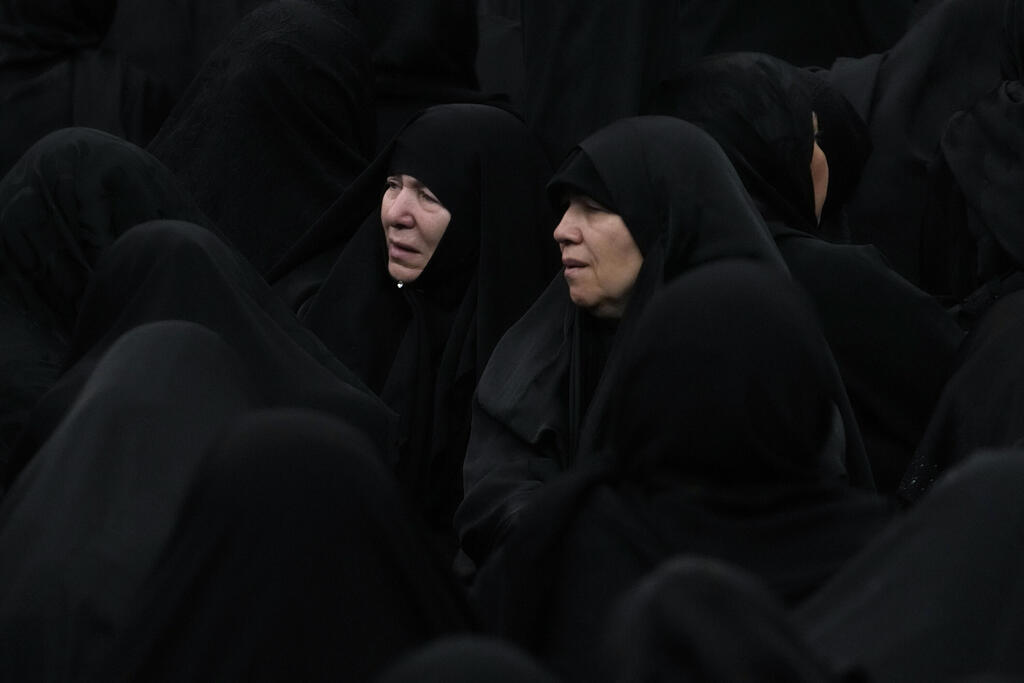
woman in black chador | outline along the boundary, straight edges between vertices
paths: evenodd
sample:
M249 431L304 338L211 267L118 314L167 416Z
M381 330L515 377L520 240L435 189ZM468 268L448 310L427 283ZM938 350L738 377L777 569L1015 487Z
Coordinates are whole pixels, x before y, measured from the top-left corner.
M630 332L652 293L688 268L722 258L745 258L765 262L784 272L784 265L762 219L718 145L695 126L667 117L648 117L617 122L584 141L557 174L549 187L551 198L566 210L554 236L562 251L564 269L522 319L504 336L479 383L465 468L466 495L455 518L463 549L479 564L515 523L516 516L544 482L580 463L601 440L605 404L612 391L602 371ZM849 414L851 428L846 431L851 480L870 487L859 436Z
M438 534L450 538L452 513L461 497L461 468L468 434L471 397L483 368L502 334L527 309L554 272L556 252L549 238L551 222L542 189L548 173L540 150L525 126L510 113L485 105L464 104L433 107L409 124L358 180L312 228L270 276L276 287L299 314L299 318L339 359L400 415L402 447L398 476L423 507Z
M814 313L796 286L779 270L745 260L723 259L683 274L652 299L614 367L607 371L612 393L606 415L607 433L589 467L548 485L522 513L517 528L479 571L472 593L485 625L531 649L568 680L596 680L601 678L600 638L611 603L633 583L673 555L686 553L721 558L759 576L776 595L793 605L813 592L884 527L892 511L877 495L849 486L850 444L856 441L856 425L842 419L848 408L844 387Z
M949 373L962 335L959 326L938 302L893 271L879 252L870 245L835 244L822 239L818 221L827 210L834 221L858 176L865 156L856 156L850 142L861 124L850 106L814 75L769 56L752 52L710 57L662 85L655 109L692 121L706 130L722 145L761 212L793 277L810 295L843 376L879 489L890 493L897 488Z

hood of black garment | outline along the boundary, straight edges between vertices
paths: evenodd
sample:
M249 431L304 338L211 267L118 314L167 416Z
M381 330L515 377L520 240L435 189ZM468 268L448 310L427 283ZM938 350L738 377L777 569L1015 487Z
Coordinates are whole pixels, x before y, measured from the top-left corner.
M370 56L360 25L342 6L330 8L301 0L284 0L261 7L241 21L207 61L148 149L177 174L205 212L240 251L264 273L365 168L376 146Z

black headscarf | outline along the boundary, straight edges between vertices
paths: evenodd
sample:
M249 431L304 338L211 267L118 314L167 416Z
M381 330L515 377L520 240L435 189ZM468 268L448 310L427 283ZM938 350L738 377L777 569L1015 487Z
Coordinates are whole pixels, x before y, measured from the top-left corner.
M172 106L160 81L125 61L121 54L99 50L117 6L116 0L4 0L0 5L0 176L6 173L22 153L46 134L67 126L86 126L103 130L138 144L147 144Z
M897 271L914 283L920 282L922 234L931 228L921 223L926 204L929 167L939 150L939 143L950 115L964 109L1005 80L1019 79L1024 71L1024 5L1018 0L952 0L938 4L908 30L905 36L884 54L855 59L838 59L828 73L829 81L849 98L869 126L873 147L861 180L847 207L853 242L876 244Z
M399 475L439 523L450 529L451 511L461 497L461 467L468 430L470 401L476 383L501 335L529 306L554 272L557 252L549 237L552 223L542 189L549 172L537 145L526 127L510 113L487 105L460 104L432 107L410 123L346 193L319 220L271 276L282 275L277 285L286 292L295 278L306 285L306 269L322 277L322 254L337 253L338 243L345 244L322 284L312 282L316 294L301 305L300 319L347 365L401 415L405 448ZM433 191L452 217L428 265L416 280L399 288L388 272L385 238L379 215L382 195L388 174L411 174Z
M561 273L501 342L478 387L473 430L465 471L466 495L457 522L464 547L472 557L482 558L528 494L553 473L573 467L582 439L599 440L603 405L611 391L599 372L655 290L687 269L722 258L750 258L786 270L759 214L719 146L697 127L669 117L642 117L614 123L581 143L579 156L570 159L567 174L557 173L551 184L552 197L560 197L570 181L580 177L570 170L578 158L587 157L602 181L600 189L574 186L575 191L607 192L612 206L619 212L645 258L622 319L612 328L571 304Z
M708 58L664 86L660 108L702 125L722 145L763 215L795 280L809 292L838 362L866 442L879 488L891 492L897 487L950 370L962 333L940 304L895 273L873 247L832 244L817 236L810 165L814 137L811 116L815 99L808 73L767 55L740 53ZM830 182L834 166L841 182L855 176L865 157L840 153L828 159ZM830 137L830 148L847 149L858 137L843 141L847 126L827 127L845 116L819 117L819 128ZM839 197L850 185L839 185ZM854 170L843 170L843 165L853 163Z
M551 484L524 510L518 527L482 569L474 589L481 615L499 632L544 655L561 672L594 669L593 654L608 608L622 590L667 558L682 553L708 555L732 562L762 578L775 593L792 604L817 588L870 539L888 519L885 505L874 496L847 485L869 476L838 372L812 310L794 284L777 269L737 258L709 264L682 275L651 300L607 381L615 388L606 417L608 427L603 466L587 468Z
M260 8L245 18L209 59L148 149L175 173L222 232L262 272L266 272L363 169L372 157L375 141L371 64L367 45L354 18L341 6L330 8L303 0L282 0Z

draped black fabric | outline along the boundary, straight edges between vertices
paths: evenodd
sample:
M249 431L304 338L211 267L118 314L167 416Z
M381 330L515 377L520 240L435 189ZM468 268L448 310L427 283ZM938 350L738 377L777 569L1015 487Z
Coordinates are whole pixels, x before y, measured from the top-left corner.
M282 0L257 9L238 24L224 44L213 53L148 149L171 169L225 236L264 273L366 167L375 146L372 71L368 46L357 21L344 7L300 0Z
M951 370L962 333L956 322L937 301L895 273L873 247L833 244L819 238L815 213L811 171L813 94L806 73L768 55L742 53L711 57L663 85L658 108L694 122L709 132L723 147L761 211L795 280L805 288L815 305L840 368L863 435L878 488L892 492L898 486ZM818 123L834 146L843 150L842 129L830 131L828 117L821 116ZM833 167L864 160L840 153L828 158L830 185ZM856 175L856 171L836 170L840 180ZM839 185L840 193L850 185Z
M586 135L619 118L636 115L657 83L667 74L710 54L738 50L755 50L770 53L796 64L827 67L839 56L859 56L890 48L906 29L912 4L908 1L864 0L856 2L717 0L648 0L626 3L605 1L549 2L538 0L522 3L527 121L538 132L551 159L559 159Z
M727 257L755 259L785 269L766 227L720 148L695 126L667 117L643 117L615 123L583 142L579 153L589 158L645 258L624 315L615 330L600 330L590 314L572 305L562 275L556 277L534 305L501 341L478 386L464 476L466 496L455 518L463 549L479 562L511 527L517 514L543 482L574 465L584 439L599 445L604 406L611 391L600 372L594 373L593 355L600 361L613 355L652 293L670 279L696 265ZM595 343L611 351L593 353Z
M336 204L322 216L273 274L277 286L296 307L301 308L300 318L319 338L401 416L404 445L398 476L422 504L433 525L450 537L453 508L461 498L461 468L468 433L471 397L479 377L499 338L525 311L555 271L557 250L549 237L552 223L542 188L550 172L534 139L522 122L506 111L485 105L459 104L434 106L410 123ZM380 208L387 175L406 174L418 178L449 210L452 218L431 260L417 279L399 288L389 272ZM322 255L336 253L339 243L345 246L331 266Z
M393 0L385 4L374 0L342 0L365 26L372 52L377 116L378 150L383 148L399 130L421 110L432 105L451 103L482 103L489 99L479 91L475 67L478 42L475 0Z
M856 424L843 422L846 398L837 369L811 309L793 283L776 269L742 260L721 260L680 276L650 302L618 363L608 371L615 392L606 418L609 425L603 467L591 467L552 483L522 512L516 530L480 569L472 591L485 626L526 646L569 680L594 680L602 666L593 658L610 605L622 592L665 559L684 552L721 558L759 576L774 593L792 604L818 588L883 527L892 512L877 496L849 486L855 464Z
M0 183L0 350L0 469L8 470L10 452L30 410L61 373L80 306L80 298L101 253L124 232L140 222L166 217L203 223L207 221L167 169L141 149L114 136L91 129L69 129L52 133L32 147Z
M1016 221L1022 210L1019 188L1024 180L1024 165L1021 161L1024 145L1021 125L1024 121L1024 86L1018 81L1006 81L980 99L972 107L951 117L942 136L939 156L933 169L931 192L925 214L926 233L922 235L922 286L930 291L947 296L952 303L963 303L962 322L968 327L984 313L985 307L997 298L1021 286L1016 279L1009 281L1013 273L1024 270L1024 241ZM988 291L976 291L987 286Z
M100 354L124 333L143 323L164 320L189 320L218 332L253 368L259 368L261 395L276 405L320 406L327 410L339 410L358 420L365 430L374 434L392 466L397 456L393 414L297 320L245 260L206 229L178 221L157 221L137 226L125 234L104 255L81 304L73 339L67 350L64 365L69 368L58 383L35 408L13 454L11 477L45 442L67 410ZM344 400L337 404L339 391Z
M780 601L769 593L757 578L717 560L688 556L666 561L633 587L618 602L610 615L605 643L606 660L612 668L607 680L624 683L628 681L751 681L756 680L816 683L859 680L853 671L845 678L830 670L810 648Z
M460 590L428 546L425 532L411 515L372 444L351 420L305 411L250 411L228 423L203 455L157 569L141 589L128 617L120 625L91 681L178 680L317 681L366 680L410 650L440 636L468 630L473 625Z
M168 89L172 104L179 100L208 57L228 36L236 24L250 11L270 0L117 0L117 9L103 43L104 47L124 54L130 63L158 76Z
M952 117L942 138L941 156L933 173L933 197L926 216L930 230L928 246L923 255L925 285L947 293L956 306L960 322L971 330L961 350L956 369L944 390L913 462L903 482L902 493L908 499L917 499L941 473L979 448L1012 446L1024 437L1021 409L1019 347L1023 329L1018 322L1024 301L1020 292L1024 285L1024 245L1018 225L1020 211L1021 154L1024 144L1019 131L1024 110L1021 105L1024 89L1018 81L1009 81L994 89L971 108Z
M172 104L161 82L155 77L129 64L121 54L99 49L116 9L116 0L5 0L0 5L0 175L5 174L31 145L50 132L69 126L88 126L106 131L139 144L146 144L156 132Z
M993 303L964 341L955 370L943 390L921 442L900 486L900 494L907 502L919 499L943 473L963 460L971 458L977 449L1010 447L1024 443L1024 396L1020 389L1020 378L1024 376L1020 347L1024 334L1024 291L1017 290Z
M18 640L5 642L3 669L19 680L32 680L41 672L84 672L96 663L135 607L140 586L158 565L186 492L206 449L232 420L246 412L266 408L297 408L333 414L358 427L379 457L394 465L394 415L298 323L247 262L205 229L183 222L161 221L139 225L126 233L102 255L83 301L70 352L70 368L36 407L18 445L17 461L25 465L12 482L0 506L0 546L18 551L3 553L0 570L8 590L0 601L0 617L5 633L18 633Z
M479 636L456 636L439 640L405 656L376 679L376 683L475 683L482 680L495 683L555 683L559 680L543 668L525 653L503 641Z
M1024 566L1024 506L1019 495L1024 482L1024 459L1020 451L980 453L947 476L901 520L891 526L795 614L808 642L832 667L863 667L872 682L923 680L934 681L985 680L982 673L1017 681L1024 673L1024 654L1019 645L1024 634L1022 570Z
M832 65L828 79L852 101L870 128L874 147L860 182L848 205L853 242L876 244L897 271L914 283L920 282L923 234L932 228L921 221L926 204L929 167L938 152L940 139L951 114L966 108L1004 80L1020 78L1024 45L1024 8L1018 0L949 0L938 4L910 28L906 35L886 53L857 59L839 59Z

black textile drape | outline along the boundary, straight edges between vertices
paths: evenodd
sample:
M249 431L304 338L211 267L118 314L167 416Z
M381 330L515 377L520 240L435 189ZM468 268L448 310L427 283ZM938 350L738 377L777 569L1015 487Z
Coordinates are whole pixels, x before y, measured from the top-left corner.
M570 302L564 280L560 274L518 323L502 339L478 386L464 476L466 496L455 519L464 551L481 561L511 526L517 513L544 481L575 464L578 455L601 443L603 407L611 392L602 375L592 396L583 394L585 345L595 343L582 328L588 315ZM612 342L611 358L653 292L687 269L721 258L751 258L786 269L761 218L721 149L697 127L669 117L642 117L613 124L582 143L580 153L589 157L644 256L644 263Z
M724 559L758 575L775 594L793 604L817 589L880 530L890 517L888 506L874 495L848 486L855 473L847 441L855 442L854 425L843 421L846 398L839 374L813 312L795 285L780 270L747 261L723 259L683 274L652 299L606 380L614 389L605 418L608 425L602 466L591 466L549 485L522 511L517 527L480 569L472 594L486 627L529 648L568 680L596 680L603 664L594 656L611 603L636 580L670 557L687 552Z
M581 139L618 118L637 115L657 83L666 75L709 54L743 49L770 53L798 65L828 66L839 56L861 56L890 48L906 30L911 6L910 0L860 0L856 2L822 2L818 0L685 0L647 0L626 3L598 0L550 2L539 0L522 3L526 89L526 115L553 160L561 159Z
M500 337L532 303L555 269L556 248L550 236L552 222L542 189L550 173L534 139L522 122L506 111L485 105L459 104L432 107L411 122L342 197L317 222L271 275L277 287L298 310L303 323L400 415L404 445L398 476L424 507L433 525L450 537L452 512L461 498L461 471L469 425L470 401L478 379ZM380 219L381 198L388 174L411 174L432 190L453 216L429 264L415 281L399 288L388 273L385 238Z
M148 144L173 104L160 79L129 63L121 53L99 49L116 9L116 0L5 0L0 6L0 176L6 173L29 147L47 134L68 126L87 126L103 130L138 144Z
M884 53L857 59L840 58L831 67L827 79L853 103L870 128L873 147L861 180L847 206L853 242L875 244L899 273L914 283L920 283L923 235L932 229L921 221L926 207L929 167L938 153L941 136L951 115L966 108L1003 81L1021 77L1024 45L1024 6L1017 0L949 0L938 4L909 29L898 43Z
M83 292L103 251L123 233L135 225L148 220L168 218L208 223L172 174L144 150L113 136L96 130L76 128L55 132L34 145L0 183L0 350L0 463L5 482L17 466L7 462L29 412L62 372Z
M139 590L129 614L117 627L90 681L174 681L186 679L268 681L296 680L311 681L368 680L406 653L441 636L471 630L472 619L454 579L428 546L426 532L410 513L374 445L348 416L294 410L250 411L228 422L202 455L156 569Z
M821 90L828 87L814 76L766 54L738 53L707 58L672 80L663 83L657 108L699 124L722 145L765 219L792 274L811 297L841 371L864 439L878 488L895 492L950 372L963 332L938 302L893 271L874 247L829 243L819 236L810 168L814 135L811 121L816 99L824 100ZM856 126L839 123L855 115L850 106L832 105L818 119L828 148L840 150L828 158L830 195L833 168L838 179L837 196L847 193L865 158L846 152L861 136L843 139Z
M984 679L984 675L1017 679L1024 673L1024 654L1019 645L1024 634L1021 600L1024 595L1024 507L1019 493L1024 485L1024 452L982 452L948 475L902 519L892 525L810 600L796 610L795 617L809 644L828 664L841 669L861 667L871 681L882 683L911 680L952 681Z
M262 272L266 272L364 169L373 153L375 142L372 75L369 48L358 21L341 6L328 6L302 0L281 0L256 9L236 26L226 41L212 54L147 150L173 171L220 230Z

